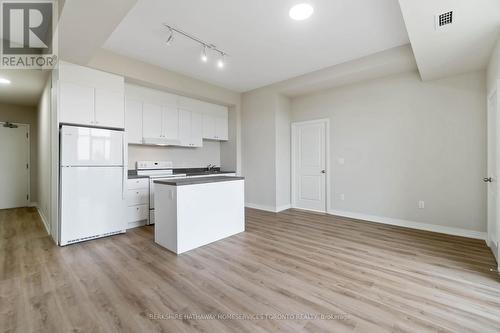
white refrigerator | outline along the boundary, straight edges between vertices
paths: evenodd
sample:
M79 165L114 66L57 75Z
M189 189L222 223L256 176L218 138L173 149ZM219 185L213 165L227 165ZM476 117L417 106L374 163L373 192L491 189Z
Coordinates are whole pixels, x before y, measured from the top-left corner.
M124 131L71 126L62 126L60 132L60 235L59 244L62 246L97 238L125 232L126 228L126 217L125 184L127 171L125 161Z

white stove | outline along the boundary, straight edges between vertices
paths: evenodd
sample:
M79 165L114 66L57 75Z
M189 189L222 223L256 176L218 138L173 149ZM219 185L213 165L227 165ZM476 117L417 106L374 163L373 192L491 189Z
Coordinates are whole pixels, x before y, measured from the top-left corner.
M149 207L150 215L149 224L154 224L154 184L154 180L170 179L175 178L184 178L188 176L185 174L173 174L173 163L169 161L137 161L136 166L138 175L148 176L150 180L149 193L150 200L149 201Z

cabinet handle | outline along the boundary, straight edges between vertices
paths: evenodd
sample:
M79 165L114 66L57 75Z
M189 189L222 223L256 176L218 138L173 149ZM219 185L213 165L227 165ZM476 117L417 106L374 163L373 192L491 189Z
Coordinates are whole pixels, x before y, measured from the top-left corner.
M136 210L139 210L139 208L136 208Z

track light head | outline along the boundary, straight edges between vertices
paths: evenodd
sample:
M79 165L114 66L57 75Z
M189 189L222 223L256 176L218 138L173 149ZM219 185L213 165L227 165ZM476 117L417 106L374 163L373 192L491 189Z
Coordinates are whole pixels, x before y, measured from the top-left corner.
M170 46L174 39L174 33L172 29L170 29L170 34L166 42L167 45Z
M217 62L217 66L219 69L223 69L225 66L225 54L223 53L221 53L221 55L218 61Z
M205 45L204 44L203 50L201 56L201 60L206 63L207 62L208 62L207 50L207 46Z

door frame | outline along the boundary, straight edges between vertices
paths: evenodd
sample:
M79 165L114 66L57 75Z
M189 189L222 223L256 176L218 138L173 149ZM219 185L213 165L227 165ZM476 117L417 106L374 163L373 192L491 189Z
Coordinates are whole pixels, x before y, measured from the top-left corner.
M325 125L325 168L326 172L325 183L325 199L326 203L325 207L325 211L318 211L316 212L327 213L331 210L331 194L332 190L331 185L331 174L330 151L330 118L323 118L319 119L305 121L292 122L291 127L291 208L297 208L296 203L295 196L297 187L296 182L296 170L295 166L296 158L296 144L294 139L297 132L297 127L301 125L324 123Z
M488 246L493 253L495 258L497 261L498 271L500 271L500 227L498 222L500 217L500 202L499 198L500 192L497 191L496 214L496 234L491 240L491 234L489 228L490 223L488 213L489 215L489 208L487 207L487 231L486 242ZM498 80L493 86L491 90L487 95L487 101L486 99L487 108L487 118L489 117L490 111L489 107L491 98L496 94L497 95L496 116L497 125L498 125L500 118L500 98L499 94L500 80ZM487 168L486 173L489 178L488 169L489 155L489 147L487 147ZM498 163L500 162L500 158L495 153L497 169L499 169ZM499 137L500 126L497 126L497 138ZM489 190L487 188L487 205L489 204L488 194ZM499 147L500 142L497 142L497 152L500 150ZM496 245L494 242L496 238Z
M32 203L31 201L32 199L30 183L31 181L31 162L30 157L31 153L30 148L31 150L31 139L30 124L20 123L16 122L0 121L0 127L3 127L4 124L8 123L16 125L26 126L28 138L27 146L27 161L28 165L27 172L27 192L28 198L26 201L26 207L30 207Z

